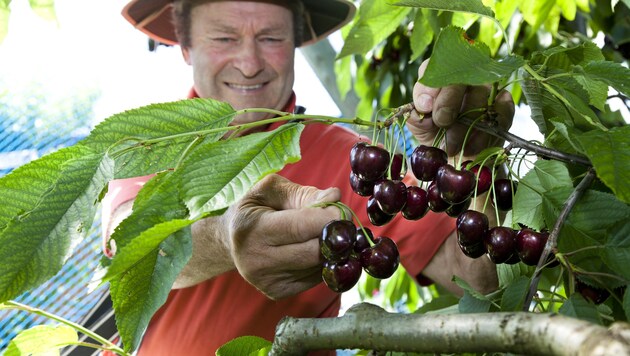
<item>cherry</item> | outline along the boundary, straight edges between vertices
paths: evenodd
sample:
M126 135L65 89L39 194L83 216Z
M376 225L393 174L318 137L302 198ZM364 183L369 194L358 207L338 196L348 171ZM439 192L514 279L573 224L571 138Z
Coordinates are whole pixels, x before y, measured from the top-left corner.
M478 258L482 256L487 252L483 243L479 243L467 246L464 246L458 242L458 244L462 252L467 256L474 259Z
M390 155L388 151L381 147L367 144L366 142L360 141L353 146L350 153L350 161L351 169L360 179L371 181L375 181L385 175L390 163Z
M429 204L427 192L423 189L417 186L407 186L407 192L406 203L402 209L401 213L405 219L412 220L417 220L425 216L429 209Z
M389 278L394 273L398 267L400 259L398 249L394 241L387 237L383 236L380 236L374 239L374 246L364 250L360 254L360 260L364 270L373 277L381 279Z
M382 211L377 202L373 196L368 199L367 206L367 214L370 221L373 225L378 226L382 226L386 224L392 220L395 215L388 214Z
M450 204L443 200L440 193L435 181L432 181L427 189L427 195L429 207L431 211L438 212L443 212L447 210L450 206Z
M549 233L547 232L537 232L528 228L522 228L517 232L516 239L516 250L521 261L527 265L533 266L537 265L543 252L545 246L548 239Z
M473 172L477 180L477 194L481 194L488 191L492 185L492 171L486 166L474 165L469 171Z
M393 180L399 180L403 178L405 174L404 169L403 171L404 166L403 161L404 163L404 159L402 154L401 153L397 153L392 156L392 161L390 167L390 171L391 173L390 178Z
M372 196L374 189L374 182L361 179L360 177L353 172L350 172L350 185L353 191L357 194L361 196Z
M447 163L447 155L445 151L436 147L420 145L414 149L410 159L410 165L413 172L417 179L424 181L431 181L435 178L438 168Z
M586 299L595 304L600 304L607 300L611 293L608 290L589 285L579 279L576 279L576 285L575 283L576 291L579 293Z
M471 246L479 244L483 244L485 238L488 233L489 227L489 221L486 214L473 210L467 210L458 216L456 220L458 243L462 246Z
M349 256L348 259L341 261L325 261L322 270L322 278L326 285L332 290L338 293L341 293L349 290L359 281L362 271L362 267L360 262L355 256Z
M371 230L365 227L361 228L357 228L356 241L353 248L354 252L359 253L365 249L370 247L372 241L373 243L374 238L373 234Z
M447 202L451 204L457 204L462 202L472 196L476 183L475 175L471 171L463 170L458 170L450 164L447 164L440 167L437 172L435 180L442 198Z
M505 178L501 178L494 181L493 188L496 195L496 200L493 196L494 205L499 209L503 211L508 211L512 209L512 203L513 195L516 191L517 187L517 182L510 179Z
M320 240L320 250L325 259L333 261L345 260L350 254L356 241L356 227L350 220L332 220L324 226Z
M397 181L386 179L380 179L375 183L373 196L376 201L383 212L387 214L393 215L401 211L407 199L406 185L402 181L398 180Z
M448 207L445 211L446 214L451 217L458 217L461 213L469 209L471 203L471 199L469 198L462 202L457 204L453 204Z
M491 261L496 264L505 263L515 254L516 238L516 231L508 227L497 226L490 229L484 241L488 256L490 257Z

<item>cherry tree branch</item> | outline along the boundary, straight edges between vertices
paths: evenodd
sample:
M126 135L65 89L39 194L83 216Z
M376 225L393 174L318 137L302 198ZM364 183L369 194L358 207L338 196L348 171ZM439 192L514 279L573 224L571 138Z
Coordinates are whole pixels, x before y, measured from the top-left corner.
M532 279L529 290L524 302L523 307L524 311L528 310L534 295L536 293L542 270L547 262L550 254L557 246L559 233L564 223L568 217L571 211L577 202L591 184L596 176L595 170L591 168L573 191L566 201L551 231L542 254L540 258Z
M356 349L426 353L501 352L542 355L601 355L630 354L630 324L623 322L615 323L609 328L582 320L549 313L505 312L474 314L412 314L390 313L375 305L363 303L352 306L343 316L335 318L285 318L277 325L275 338L270 355L302 355L315 350Z

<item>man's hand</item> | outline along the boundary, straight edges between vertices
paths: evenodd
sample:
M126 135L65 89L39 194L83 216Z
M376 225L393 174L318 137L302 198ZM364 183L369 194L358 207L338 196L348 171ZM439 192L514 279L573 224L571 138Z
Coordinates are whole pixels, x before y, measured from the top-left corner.
M337 207L319 208L312 207L313 204L338 201L341 193L336 189L319 190L313 187L300 186L278 175L270 175L253 187L245 198L230 208L226 213L229 218L229 235L231 239L231 250L234 264L241 275L251 284L272 299L277 299L293 295L308 289L321 282L321 268L322 264L319 251L319 237L325 224L340 217L340 211Z
M440 128L446 128L446 151L449 156L453 156L460 151L468 128L461 124L457 124L456 120L459 114L474 109L487 107L489 95L491 91L489 86L472 86L456 85L440 88L429 88L416 81L413 90L413 101L416 111L412 111L411 117L408 121L408 127L421 144L432 145L437 133ZM511 95L506 91L502 91L497 96L493 107L499 126L507 131L511 125L514 112L514 105ZM475 155L485 148L503 144L497 139L475 130L468 140L464 152L465 157ZM421 78L428 64L428 59L419 66L418 77ZM479 116L480 112L474 112L469 116L475 118ZM420 120L420 115L425 115L424 119Z

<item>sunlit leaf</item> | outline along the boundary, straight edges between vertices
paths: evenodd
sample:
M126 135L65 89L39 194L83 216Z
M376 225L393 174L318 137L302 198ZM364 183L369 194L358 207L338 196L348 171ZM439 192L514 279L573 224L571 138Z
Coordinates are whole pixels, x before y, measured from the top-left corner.
M57 18L55 8L55 0L29 0L32 11L42 18L49 21L56 21Z
M439 10L458 12L468 12L490 17L494 17L494 14L491 8L483 5L482 1L478 0L454 0L450 1L432 0L399 0L392 3L399 6L408 6L425 8Z
M216 356L228 356L249 355L256 352L261 349L270 347L272 345L271 341L255 336L242 336L234 339L221 346L220 348L216 350Z
M420 80L423 84L432 87L442 87L453 84L480 85L499 81L508 77L525 63L521 57L515 56L508 56L498 60L491 59L489 49L485 44L467 39L464 29L449 26L441 31L436 41L431 59L424 74Z
M59 351L62 347L70 345L78 342L78 335L76 330L69 326L65 325L38 325L21 332L13 339L9 343L2 356L21 356L51 354L59 355Z

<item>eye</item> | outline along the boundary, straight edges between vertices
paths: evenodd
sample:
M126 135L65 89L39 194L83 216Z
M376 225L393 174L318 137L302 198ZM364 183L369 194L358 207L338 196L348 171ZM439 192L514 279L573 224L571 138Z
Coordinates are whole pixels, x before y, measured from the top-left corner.
M234 38L226 37L217 37L212 39L213 41L221 43L229 43L235 41L235 39Z

